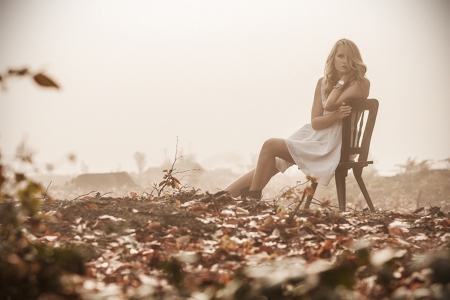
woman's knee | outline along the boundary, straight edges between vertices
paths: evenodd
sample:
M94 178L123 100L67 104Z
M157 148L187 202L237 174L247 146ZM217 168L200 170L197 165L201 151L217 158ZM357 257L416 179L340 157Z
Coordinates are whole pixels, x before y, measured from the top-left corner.
M261 155L265 155L273 157L278 157L283 159L292 163L294 163L294 161L287 147L285 140L280 138L270 138L264 142L261 152Z
M276 138L269 138L271 139L267 139L263 144L262 148L262 152L267 153L273 154L275 153L280 141L280 139Z

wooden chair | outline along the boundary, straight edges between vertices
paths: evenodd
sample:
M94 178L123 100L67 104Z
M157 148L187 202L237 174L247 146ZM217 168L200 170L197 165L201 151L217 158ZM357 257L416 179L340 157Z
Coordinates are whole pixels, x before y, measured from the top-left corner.
M353 169L353 173L368 205L371 211L375 213L375 210L363 180L362 175L363 168L374 162L372 161L367 161L370 143L379 105L378 100L374 99L349 99L346 104L352 106L352 112L350 116L343 119L342 130L342 145L340 162L335 171L335 178L339 207L340 211L345 211L346 207L346 179L349 169ZM305 205L305 209L309 208L314 195L314 194L308 196ZM311 186L314 192L317 187L317 183L313 182ZM358 156L356 161L353 159Z

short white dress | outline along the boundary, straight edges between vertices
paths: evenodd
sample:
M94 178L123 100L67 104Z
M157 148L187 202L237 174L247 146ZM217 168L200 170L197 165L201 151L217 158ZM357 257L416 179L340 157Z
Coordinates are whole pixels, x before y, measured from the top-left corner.
M342 141L342 121L338 120L327 128L319 130L314 130L310 124L305 125L287 138L285 140L288 149L293 159L298 167L304 174L318 178L318 184L328 185L340 160ZM293 164L278 157L276 159L276 167L282 174ZM323 108L327 100L324 94L323 84L322 85L321 94ZM332 113L323 109L323 116Z

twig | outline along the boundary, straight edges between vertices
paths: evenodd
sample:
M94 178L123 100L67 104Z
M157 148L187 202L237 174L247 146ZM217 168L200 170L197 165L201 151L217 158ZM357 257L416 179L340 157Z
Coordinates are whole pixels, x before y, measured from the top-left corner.
M44 200L48 201L46 200L48 200L47 197L47 192L49 188L50 184L51 186L52 181L50 181L49 185L47 187L45 192L43 196Z
M95 198L97 198L97 199L101 198L106 195L109 194L111 194L111 192L107 192L103 194L102 194Z
M289 225L292 221L292 220L298 211L300 207L303 202L306 195L306 191L304 189L302 196L302 197L297 206L292 214L289 218L287 222Z
M189 172L194 171L199 171L202 169L189 169L191 170L178 171L171 174L177 174ZM181 158L180 156L179 158Z
M179 140L177 135L176 151L175 152L174 161L172 165L172 169L173 169L176 162L178 158L177 159L178 146Z
M71 200L73 201L78 199L84 196L86 196L92 193L95 193L97 191L91 191L91 192L81 195Z
M175 153L174 160L170 169L165 172L167 173L166 175L167 177L165 181L164 181L160 183L160 186L162 187L158 188L158 197L159 197L164 189L171 181L173 176L172 175L173 170L174 172L174 168L175 164L179 157L177 157L178 153L178 144L179 140L177 135L177 140ZM162 186L161 184L162 183Z
M300 186L305 184L309 182L310 181L302 182L304 183L297 181L295 186L290 188L286 191L282 192L281 196L274 202L278 202L286 193L299 187ZM281 191L283 190L282 188ZM286 185L285 187L287 187Z
M166 187L171 186L174 188L180 189L180 187L181 183L179 179L174 176L174 175L182 173L189 172L195 170L201 170L199 169L195 169L180 171L176 169L175 170L175 165L178 160L179 159L185 157L183 156L178 156L178 145L179 141L177 136L177 139L175 155L171 168L167 170L163 170L165 173L163 181L160 182L159 185L154 184L155 188L154 188L158 193L157 197L159 197Z

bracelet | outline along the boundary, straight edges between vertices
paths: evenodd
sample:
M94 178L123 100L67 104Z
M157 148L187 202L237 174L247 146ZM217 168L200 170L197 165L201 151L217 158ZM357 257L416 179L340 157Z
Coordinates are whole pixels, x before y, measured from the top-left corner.
M341 87L337 85L336 85L332 88L336 89L341 90Z

